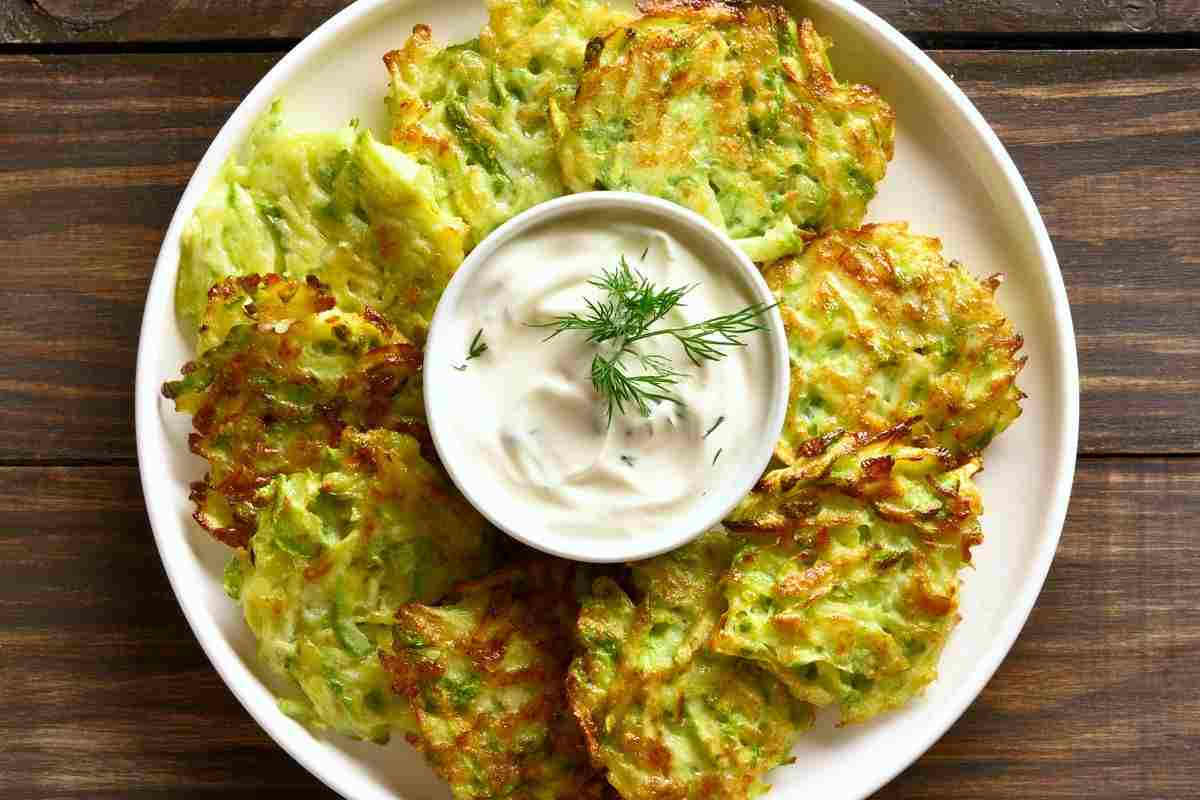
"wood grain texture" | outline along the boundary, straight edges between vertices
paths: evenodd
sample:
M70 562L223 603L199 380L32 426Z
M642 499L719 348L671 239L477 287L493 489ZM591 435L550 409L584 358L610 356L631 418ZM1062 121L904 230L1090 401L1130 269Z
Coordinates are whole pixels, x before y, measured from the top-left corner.
M15 799L251 797L269 788L303 798L334 797L271 743L225 689L199 649L172 596L148 528L134 468L0 468L0 687L0 793ZM1103 797L1107 800L1189 797L1200 776L1194 748L1200 734L1200 573L1200 459L1139 460L1082 460L1064 538L1044 592L1015 649L974 706L922 760L877 796L879 800L961 797L990 800Z
M0 436L0 463L114 462L134 459L131 391L141 307L163 232L196 162L234 106L278 57L270 54L0 56L0 243L11 267L0 272ZM934 52L934 56L958 80L1008 144L1050 226L1072 302L1083 373L1083 453L1200 453L1200 249L1200 73L1200 50L1024 53Z
M131 389L142 306L161 239L194 166L234 107L276 59L275 55L60 57L23 56L0 59L0 241L11 268L0 271L0 428L11 434L0 445L0 460L109 460L133 458Z
M114 43L260 40L292 40L302 37L349 4L349 0L0 0L0 43Z
M1200 760L1195 755L1200 736L1200 663L1193 656L1200 644L1200 541L1194 533L1200 520L1200 460L1088 460L1079 461L1067 524L1048 581L1017 644L983 694L952 730L911 769L880 794L876 800L944 800L948 798L1037 798L1041 800L1193 797L1200 782Z
M169 587L146 520L136 469L120 468L0 469L0 687L0 795L15 798L107 798L252 797L262 789L301 791L300 796L318 796L315 781L259 730L218 677L190 632Z
M960 0L956 3L937 0L861 0L863 4L906 33L926 32L947 33L1010 34L1066 33L1072 34L1103 33L1138 34L1172 32L1192 32L1200 30L1200 0Z
M216 0L0 0L0 43L96 43L175 42L293 39L302 37L345 6L348 0L258 0L235 2ZM1097 33L1145 34L1200 31L1200 0L957 0L864 0L863 4L903 31L913 33L1030 34L1063 33L1074 34Z
M1200 240L1200 86L1200 50L1144 52L1002 53L942 52L934 56L978 106L1008 148L1030 188L1052 236L1070 298L1080 360L1081 382L1082 453L1200 451Z

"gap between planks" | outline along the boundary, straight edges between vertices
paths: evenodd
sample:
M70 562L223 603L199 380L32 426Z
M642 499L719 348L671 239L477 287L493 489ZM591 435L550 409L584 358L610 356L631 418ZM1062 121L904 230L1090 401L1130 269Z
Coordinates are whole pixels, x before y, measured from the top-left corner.
M1103 32L1014 33L994 33L923 31L902 31L908 39L924 50L1017 51L1068 51L1182 49L1200 48L1200 32L1168 32L1146 33ZM0 55L91 55L284 53L295 47L303 39L294 37L283 38L221 39L193 41L126 42L0 43Z

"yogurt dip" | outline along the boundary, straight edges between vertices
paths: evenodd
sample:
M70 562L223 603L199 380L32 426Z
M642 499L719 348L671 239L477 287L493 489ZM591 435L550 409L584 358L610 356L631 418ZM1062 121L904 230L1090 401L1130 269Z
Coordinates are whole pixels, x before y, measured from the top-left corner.
M675 336L655 335L632 344L637 354L663 357L681 377L667 391L673 400L650 402L647 417L631 402L609 415L607 400L593 387L591 371L595 357L612 357L620 343L594 344L579 330L556 332L545 324L609 299L605 289L591 284L604 272L617 270L621 260L659 289L691 286L682 300L650 330L680 328L741 310L767 299L765 286L757 287L688 226L614 207L546 219L491 247L442 301L454 307L439 307L426 359L427 401L439 450L457 484L488 517L519 537L539 545L538 531L552 531L556 539L608 543L649 538L687 518L744 471L747 459L765 465L761 443L772 443L779 429L771 430L779 350L771 342L771 324L779 319L774 309L756 319L764 328L736 336L741 345L722 347L723 359L692 362ZM631 376L643 372L635 355L622 360Z

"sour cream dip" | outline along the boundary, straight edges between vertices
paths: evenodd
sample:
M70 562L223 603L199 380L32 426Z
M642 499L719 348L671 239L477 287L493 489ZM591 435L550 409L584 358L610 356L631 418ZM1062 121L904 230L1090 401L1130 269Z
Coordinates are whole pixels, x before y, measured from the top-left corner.
M592 344L584 331L555 331L544 325L569 314L587 315L589 304L607 301L606 290L592 284L604 271L616 272L621 260L659 289L691 287L678 304L649 330L678 329L773 300L755 269L729 240L691 213L670 204L638 195L595 193L556 200L511 221L478 246L453 279L436 312L426 353L426 402L438 451L459 488L493 523L526 542L558 554L593 561L613 561L648 555L682 543L715 523L761 475L781 426L787 371L777 310L767 311L756 319L765 329L737 335L742 346L722 347L724 358L693 363L672 335L654 335L632 344L638 355L657 356L681 375L666 391L675 401L651 401L647 417L630 401L609 416L607 399L592 385L593 360L612 357L620 343ZM630 376L644 373L635 354L621 361Z

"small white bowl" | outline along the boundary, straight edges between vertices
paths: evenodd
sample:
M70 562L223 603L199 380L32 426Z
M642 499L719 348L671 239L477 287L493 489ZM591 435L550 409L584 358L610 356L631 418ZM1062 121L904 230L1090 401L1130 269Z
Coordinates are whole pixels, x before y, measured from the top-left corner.
M633 223L669 232L696 253L710 271L731 277L752 301L774 306L775 298L757 268L734 241L698 214L670 202L643 195L619 192L590 192L563 197L539 205L505 223L479 244L457 270L440 300L431 323L425 351L424 391L429 427L442 462L462 494L498 528L532 547L565 558L600 563L639 560L676 548L717 525L752 488L767 467L780 434L788 402L789 366L786 336L779 310L773 307L764 315L766 355L761 361L764 373L755 386L729 387L735 391L761 393L764 423L755 426L753 438L723 452L718 479L696 493L693 501L654 530L641 530L631 535L563 530L563 521L553 522L530 503L512 492L485 469L470 469L476 440L467 435L462 418L469 405L493 402L491 397L474 397L463 403L465 372L461 371L467 327L473 332L476 323L461 311L465 299L488 290L479 274L501 248L526 234L601 213L608 220ZM592 522L582 510L578 516L580 529ZM534 269L554 269L548 265L530 265Z

